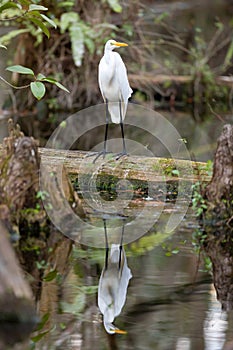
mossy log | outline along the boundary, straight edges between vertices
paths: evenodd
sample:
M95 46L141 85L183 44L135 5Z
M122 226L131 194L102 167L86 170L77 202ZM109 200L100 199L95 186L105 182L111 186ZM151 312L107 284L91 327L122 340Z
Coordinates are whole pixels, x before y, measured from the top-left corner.
M99 176L113 176L117 178L137 180L141 181L160 182L183 180L192 182L201 181L205 182L210 180L210 176L206 167L206 163L180 159L175 159L152 157L129 156L116 160L113 155L111 156L107 156L102 162L102 159L96 163L93 164L93 160L95 156L90 157L90 153L82 151L69 151L43 148L39 148L39 153L43 165L56 172L58 168L64 166L68 175L74 179L78 177L78 174L91 174L97 170Z
M91 153L84 151L75 151L56 149L38 148L38 153L41 158L43 165L50 168L52 171L56 171L59 167L64 166L68 175L75 179L80 174L90 174L98 168L98 175L109 176L113 176L117 178L124 178L135 180L157 182L171 181L184 180L193 182L197 181L206 182L211 178L205 162L198 162L189 160L169 158L151 157L131 156L123 157L118 160L115 159L114 155L107 155L105 159L100 158L97 163L93 164L93 160L95 156L91 157ZM6 155L6 150L0 143L0 159Z
M202 222L204 234L206 235L204 242L204 249L212 261L213 271L213 278L218 298L222 304L223 309L228 310L233 310L233 222L233 125L225 125L219 138L214 162L213 175L210 182L203 191L203 196L206 201L206 210L203 214Z

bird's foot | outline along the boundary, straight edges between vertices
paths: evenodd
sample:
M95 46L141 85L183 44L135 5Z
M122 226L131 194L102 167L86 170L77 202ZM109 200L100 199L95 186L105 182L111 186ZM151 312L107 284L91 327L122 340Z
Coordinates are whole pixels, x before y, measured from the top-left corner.
M116 154L116 155L115 159L118 160L123 157L129 156L128 155L126 151L127 150L124 150L120 153Z
M98 160L98 157L99 159L102 155L104 160L105 157L107 153L108 154L112 153L112 152L104 150L103 150L99 152L95 158L94 157L93 164ZM90 156L92 156L91 154Z

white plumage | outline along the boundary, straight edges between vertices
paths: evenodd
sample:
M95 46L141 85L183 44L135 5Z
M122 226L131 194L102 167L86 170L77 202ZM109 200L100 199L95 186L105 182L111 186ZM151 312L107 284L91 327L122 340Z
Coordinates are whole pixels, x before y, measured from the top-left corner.
M121 122L120 113L120 107L121 105L122 121L124 120L127 108L128 100L131 95L133 91L130 87L128 80L126 67L121 57L117 52L113 52L114 49L123 46L127 46L127 44L123 43L116 42L115 40L110 40L105 44L104 55L100 61L99 66L98 77L99 85L104 101L108 103L108 110L110 114L112 122L118 124Z
M98 292L98 305L100 310L103 315L103 320L105 329L109 334L120 333L127 333L122 331L117 328L112 324L115 318L120 314L123 307L125 303L127 291L128 283L132 276L131 271L127 265L126 257L123 246L121 249L119 244L112 244L109 258L107 264L107 268L105 267L102 272L99 283ZM120 266L118 265L120 260Z

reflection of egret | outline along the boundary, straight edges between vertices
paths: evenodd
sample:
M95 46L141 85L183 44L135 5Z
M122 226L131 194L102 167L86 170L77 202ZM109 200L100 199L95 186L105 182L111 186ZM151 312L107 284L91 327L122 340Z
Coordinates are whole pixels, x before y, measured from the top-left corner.
M119 154L118 158L123 155L126 155L126 150L124 137L123 122L126 112L129 97L130 97L133 91L131 89L128 81L126 68L123 61L121 57L117 52L113 52L114 49L123 46L128 46L127 44L118 42L114 40L108 40L106 44L105 43L104 55L100 61L99 66L98 75L99 85L103 99L106 104L106 124L104 144L104 150L100 152L94 161L101 155L105 156L106 152L106 148L108 129L109 117L109 113L113 123L120 124L123 143L123 152Z
M118 333L121 334L125 334L126 332L119 329L112 324L115 318L120 314L126 299L127 289L129 281L132 276L131 272L127 265L126 255L124 249L122 245L124 230L124 225L122 228L121 244L112 244L111 246L110 257L109 254L109 249L108 244L106 224L104 219L104 224L106 244L106 248L105 265L102 271L99 283L98 292L98 305L100 310L103 315L103 320L106 331L110 334Z

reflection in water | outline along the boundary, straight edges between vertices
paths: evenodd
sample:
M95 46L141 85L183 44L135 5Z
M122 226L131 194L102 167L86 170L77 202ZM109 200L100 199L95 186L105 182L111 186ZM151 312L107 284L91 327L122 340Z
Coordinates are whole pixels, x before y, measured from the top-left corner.
M123 307L125 303L127 291L128 283L132 276L131 271L127 265L127 261L125 253L123 246L124 224L122 227L122 232L121 237L120 244L111 244L110 257L109 254L109 249L107 233L106 220L104 220L104 226L106 247L105 264L100 277L98 291L98 305L100 310L103 315L103 320L104 326L106 330L109 334L119 333L123 334L127 332L119 329L112 324L115 318L120 314Z
M221 309L221 305L216 299L215 291L214 290L213 285L212 287L212 291L210 294L210 306L206 316L204 327L205 345L205 349L208 350L213 350L222 349L224 344L225 338L225 333L227 329L227 313Z

